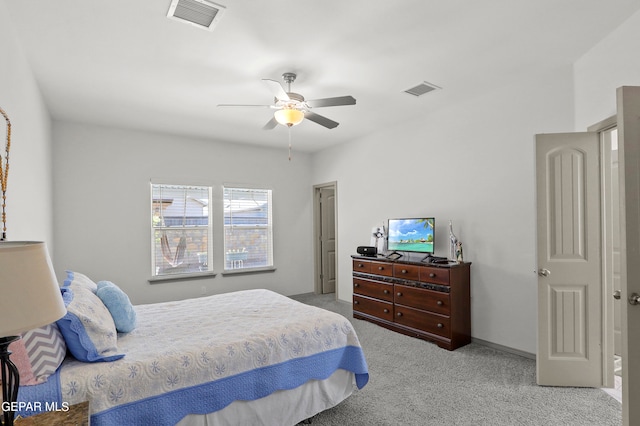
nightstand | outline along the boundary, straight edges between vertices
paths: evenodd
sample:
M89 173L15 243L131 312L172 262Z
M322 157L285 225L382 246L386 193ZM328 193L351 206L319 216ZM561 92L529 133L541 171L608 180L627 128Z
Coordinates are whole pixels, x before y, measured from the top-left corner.
M89 402L88 401L73 405L70 405L68 411L53 411L45 412L32 416L24 418L16 419L14 423L18 426L88 426L90 422L89 419Z

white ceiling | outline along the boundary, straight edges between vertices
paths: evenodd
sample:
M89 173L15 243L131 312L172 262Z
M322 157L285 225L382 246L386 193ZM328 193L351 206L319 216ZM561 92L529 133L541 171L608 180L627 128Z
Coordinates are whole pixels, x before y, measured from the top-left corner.
M291 89L310 99L348 95L355 96L358 104L313 110L342 124L332 131L307 120L292 129L296 149L310 152L360 137L384 127L419 117L428 120L429 112L518 79L532 71L569 65L640 8L640 0L445 0L397 0L389 1L351 0L216 0L227 8L215 31L207 31L166 17L171 0L3 0L53 118L95 123L267 146L286 146L287 130L282 125L268 132L261 128L271 117L272 109L217 109L220 103L269 104L273 98L262 78L281 80L281 73L291 71L299 75ZM426 80L443 88L417 98L402 92Z

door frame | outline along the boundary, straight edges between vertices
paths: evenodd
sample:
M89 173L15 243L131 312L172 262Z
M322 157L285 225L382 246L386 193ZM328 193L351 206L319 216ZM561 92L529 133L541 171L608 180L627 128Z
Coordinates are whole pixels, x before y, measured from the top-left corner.
M611 215L612 200L611 187L611 144L603 140L602 133L617 126L617 116L613 115L586 128L588 132L598 133L600 139L601 205L602 238L601 245L602 277L601 295L602 299L602 340L603 344L602 353L602 376L603 387L613 387L615 379L613 360L614 356L614 317L613 294L614 290L613 273L613 237L611 232L613 219Z
M320 239L321 227L320 198L320 189L333 189L335 199L333 215L334 215L335 253L336 258L335 265L336 270L335 299L338 300L339 296L339 289L338 252L339 248L338 239L338 195L337 180L320 184L313 185L313 225L314 279L314 294L322 294L322 283L320 279L320 274L323 269L321 251L321 243Z

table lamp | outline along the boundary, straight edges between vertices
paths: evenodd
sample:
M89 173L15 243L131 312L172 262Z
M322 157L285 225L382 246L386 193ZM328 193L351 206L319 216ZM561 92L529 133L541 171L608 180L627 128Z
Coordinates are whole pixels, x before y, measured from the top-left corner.
M13 425L15 412L12 405L17 399L19 384L19 374L17 368L10 359L8 347L11 343L20 339L20 334L29 330L53 323L67 313L60 290L45 243L41 242L12 242L0 241L0 361L2 385L3 413L3 426Z

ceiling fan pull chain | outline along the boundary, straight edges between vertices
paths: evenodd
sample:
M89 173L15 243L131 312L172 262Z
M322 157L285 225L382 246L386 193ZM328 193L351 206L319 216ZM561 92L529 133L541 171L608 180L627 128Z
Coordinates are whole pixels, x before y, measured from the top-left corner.
M288 126L289 144L288 148L289 148L288 160L291 161L291 130L291 126Z

